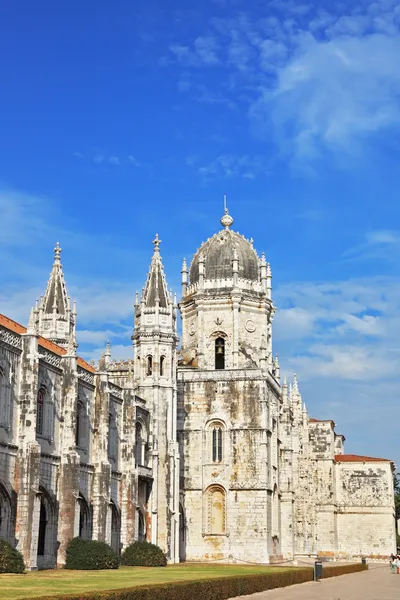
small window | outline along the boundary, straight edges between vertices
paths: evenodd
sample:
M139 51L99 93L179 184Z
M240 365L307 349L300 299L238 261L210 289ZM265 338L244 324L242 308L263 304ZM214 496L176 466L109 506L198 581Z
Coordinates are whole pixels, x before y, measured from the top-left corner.
M45 395L45 391L42 387L38 392L37 399L37 404L36 427L36 433L39 435L43 435L44 419L44 409Z
M164 376L165 360L165 356L161 356L160 359L160 376Z
M147 376L151 376L152 374L153 369L153 365L152 356L148 356L147 359Z
M216 339L215 344L215 369L219 370L224 369L225 369L225 340L220 337Z
M78 447L82 446L83 429L84 421L84 407L81 401L78 401L76 411L76 420L75 439L75 443Z
M222 444L223 434L221 425L214 425L212 429L212 463L218 463L222 462Z

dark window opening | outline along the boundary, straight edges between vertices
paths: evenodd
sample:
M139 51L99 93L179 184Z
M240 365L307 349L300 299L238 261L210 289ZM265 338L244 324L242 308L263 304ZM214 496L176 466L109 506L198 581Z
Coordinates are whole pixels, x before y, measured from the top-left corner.
M43 500L41 501L40 510L39 532L38 541L38 549L37 554L40 556L44 556L45 552L45 541L46 537L47 519L46 509Z
M153 367L152 360L152 356L148 356L147 359L147 376L151 376L152 374Z
M165 357L163 356L161 356L160 361L160 376L162 376L164 375L164 371Z
M215 369L219 370L224 369L225 369L225 340L220 337L216 339L215 344Z
M36 433L40 435L43 435L44 408L44 402L45 392L42 388L38 391L37 400L37 405L36 428Z
M83 404L79 401L77 404L76 415L76 420L75 439L75 443L78 448L81 444L81 439L83 420Z

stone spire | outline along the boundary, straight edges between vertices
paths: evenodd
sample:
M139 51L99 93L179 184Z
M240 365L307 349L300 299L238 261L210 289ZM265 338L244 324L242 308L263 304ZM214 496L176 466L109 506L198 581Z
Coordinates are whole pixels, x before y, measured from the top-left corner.
M154 246L154 251L146 284L144 289L142 301L147 308L158 306L162 308L167 308L172 301L170 299L159 248L161 241L158 236L157 233L153 242Z
M71 310L71 302L67 292L62 266L60 258L61 252L61 247L57 241L54 251L54 260L45 294L41 297L39 305L36 306L33 312L36 330L38 334L52 341L65 348L71 349L73 345L76 349L76 307L75 302Z

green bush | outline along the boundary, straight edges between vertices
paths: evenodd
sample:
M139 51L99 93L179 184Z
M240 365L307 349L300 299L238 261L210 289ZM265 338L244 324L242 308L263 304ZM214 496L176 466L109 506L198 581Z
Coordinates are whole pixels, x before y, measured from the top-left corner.
M117 569L119 565L118 557L114 552L109 545L103 542L92 540L87 540L77 537L71 540L67 547L65 568L76 570L90 570Z
M159 567L163 567L167 565L167 560L165 555L159 547L146 541L136 541L125 549L121 557L121 564L125 566L140 566Z
M10 545L9 543L2 539L0 539L0 573L24 573L25 567L23 557L21 553Z
M264 574L245 575L186 582L176 582L125 589L57 596L57 600L184 600L225 600L236 596L252 594L261 591L312 581L314 571L310 568L294 568L284 571L268 572ZM46 596L35 600L54 600L54 596Z

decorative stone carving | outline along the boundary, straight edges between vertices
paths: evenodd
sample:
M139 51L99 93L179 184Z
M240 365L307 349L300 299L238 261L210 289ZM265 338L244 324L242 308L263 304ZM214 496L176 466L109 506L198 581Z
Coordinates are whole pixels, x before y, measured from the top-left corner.
M254 321L251 319L247 319L245 323L245 326L246 330L250 333L254 333L256 329L256 327Z
M22 343L21 336L10 331L9 330L0 328L0 340L16 348L21 349L22 347Z

